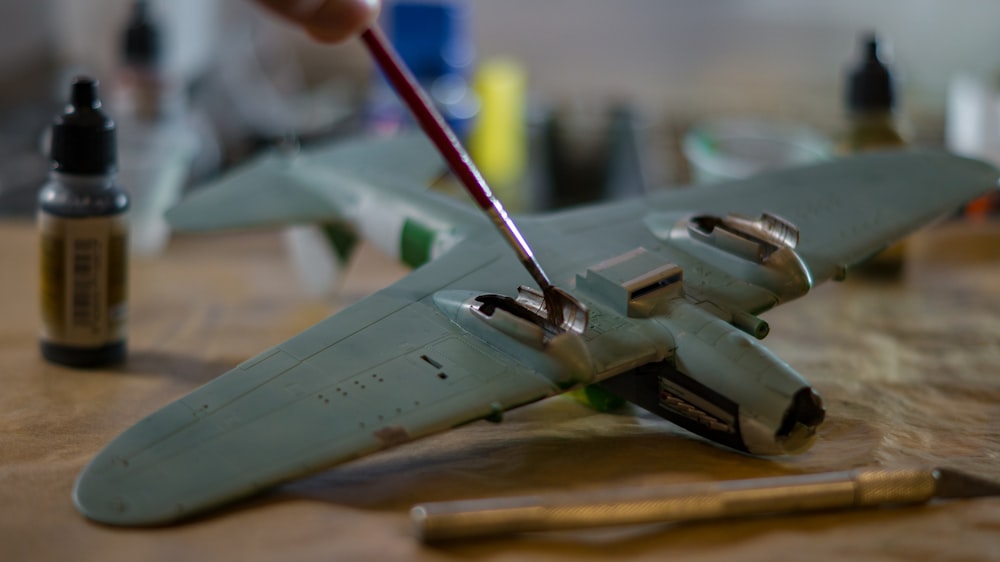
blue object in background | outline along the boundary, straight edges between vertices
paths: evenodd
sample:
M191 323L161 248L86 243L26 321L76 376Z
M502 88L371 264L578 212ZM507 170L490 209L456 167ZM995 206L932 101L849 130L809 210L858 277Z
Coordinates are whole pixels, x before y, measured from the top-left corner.
M387 3L383 12L383 25L391 42L422 87L428 92L438 110L459 137L465 138L480 107L469 85L469 78L475 59L475 51L471 38L471 9L466 1L453 0L433 2L412 2L404 1ZM378 74L369 105L369 123L371 128L381 132L394 132L405 125L412 124L409 114L399 102L388 83Z
M463 2L430 3L424 2L397 2L389 5L389 38L415 76L420 80L433 80L449 74L466 74L474 59L474 51L469 34L469 6Z

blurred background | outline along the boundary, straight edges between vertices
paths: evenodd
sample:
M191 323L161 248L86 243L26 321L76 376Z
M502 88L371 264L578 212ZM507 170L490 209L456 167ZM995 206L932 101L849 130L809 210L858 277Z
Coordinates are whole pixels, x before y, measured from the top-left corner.
M707 181L752 173L757 167L710 171L697 155L728 158L726 134L765 140L768 145L729 145L736 156L759 160L760 168L854 150L841 141L853 125L846 97L850 70L864 60L868 35L878 34L878 57L891 70L895 91L887 113L904 142L943 146L997 160L1000 132L995 87L1000 61L1000 3L989 0L844 0L718 0L710 3L678 0L473 0L431 3L425 10L410 2L386 2L383 23L412 66L429 60L425 84L468 141L483 170L518 210L537 210L696 180ZM187 190L268 147L295 141L296 146L367 132L387 133L406 127L358 41L332 47L315 44L297 30L265 14L248 0L40 0L33 2L0 1L5 30L0 41L0 214L30 214L47 170L43 132L64 103L70 77L83 72L100 78L106 106L119 122L123 186L137 190L159 182ZM129 55L124 39L139 10L156 31L143 30ZM156 212L177 194L142 196ZM157 90L156 112L141 110L150 89Z

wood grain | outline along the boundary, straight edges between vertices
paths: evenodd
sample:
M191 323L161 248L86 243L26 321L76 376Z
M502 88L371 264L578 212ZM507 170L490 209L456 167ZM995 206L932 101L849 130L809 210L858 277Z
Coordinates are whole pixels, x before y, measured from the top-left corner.
M341 466L199 520L169 528L120 530L90 523L74 510L69 495L77 473L106 442L137 420L256 353L405 274L405 270L367 247L356 258L333 303L302 294L275 232L175 239L161 258L131 263L130 360L118 369L72 370L43 362L37 350L37 238L32 224L0 221L0 560L172 560L176 559L281 560L666 560L832 560L995 559L1000 551L1000 499L984 499L906 508L578 533L558 533L428 548L411 538L406 511L415 502L647 483L674 483L921 463L948 465L1000 481L1000 226L952 224L917 237L911 244L905 279L893 282L855 280L819 287L813 295L765 315L772 328L767 344L814 383L825 399L829 415L814 449L802 456L773 459L755 458L724 451L636 409L601 415L560 396L507 414L504 424L478 423Z

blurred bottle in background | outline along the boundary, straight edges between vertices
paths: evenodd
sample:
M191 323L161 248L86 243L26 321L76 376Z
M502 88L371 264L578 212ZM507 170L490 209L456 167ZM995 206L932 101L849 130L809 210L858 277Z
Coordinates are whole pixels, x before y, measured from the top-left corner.
M846 91L847 129L839 143L839 152L845 155L874 150L898 148L907 145L909 135L897 111L897 100L895 82L891 69L882 60L880 43L875 34L871 33L862 38L862 59L849 70ZM903 273L906 250L905 241L900 241L850 270L863 276L889 279L898 277Z
M169 239L169 228L162 214L178 200L187 181L189 172L198 147L198 138L188 125L183 79L170 73L164 63L164 36L156 20L152 4L146 0L135 0L131 5L131 12L120 35L119 65L115 73L109 108L118 122L120 143L119 160L119 176L123 184L129 186L132 195L131 250L134 254L148 256L160 254Z
M539 128L536 153L541 161L536 164L542 173L533 196L534 207L538 210L555 209L640 195L649 187L643 156L645 140L640 132L638 112L627 100L602 100L586 101L577 99L551 108Z
M882 60L880 43L874 33L862 38L862 59L849 71L846 92L846 102L848 127L839 144L840 153L848 154L877 149L898 147L906 145L910 136L898 115L895 83L891 70Z

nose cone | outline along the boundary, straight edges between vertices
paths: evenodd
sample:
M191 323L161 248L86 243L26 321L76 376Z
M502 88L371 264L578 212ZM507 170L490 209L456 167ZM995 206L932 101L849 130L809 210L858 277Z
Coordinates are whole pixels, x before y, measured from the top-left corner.
M767 401L759 401L754 404L747 402L740 415L740 428L745 450L751 453L761 455L786 455L802 453L812 446L817 436L817 429L825 417L825 411L819 394L809 386L802 386L786 394L771 394Z
M798 391L794 396L791 405L785 414L776 434L776 441L785 453L792 454L801 452L809 448L815 439L817 427L825 420L825 409L820 395L809 386Z

